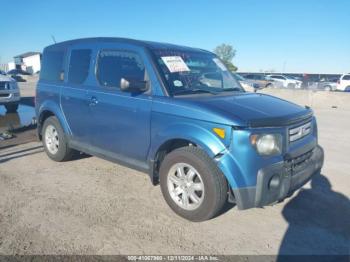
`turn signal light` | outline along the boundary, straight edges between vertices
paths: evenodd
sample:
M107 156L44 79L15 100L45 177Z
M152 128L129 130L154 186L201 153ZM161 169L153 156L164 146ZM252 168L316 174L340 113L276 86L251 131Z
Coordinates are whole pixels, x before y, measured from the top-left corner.
M213 132L218 136L223 139L225 138L225 129L219 128L213 128Z

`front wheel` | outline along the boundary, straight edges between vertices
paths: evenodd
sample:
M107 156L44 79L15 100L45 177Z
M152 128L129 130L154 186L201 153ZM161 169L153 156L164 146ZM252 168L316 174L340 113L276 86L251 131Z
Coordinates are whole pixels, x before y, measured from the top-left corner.
M43 137L43 142L44 148L48 156L53 160L58 162L70 160L74 156L75 152L73 149L69 148L67 139L61 126L58 120L55 116L51 116L45 120L42 131Z
M210 219L217 215L221 210L226 202L228 189L226 180L224 176L212 159L202 150L194 146L190 146L177 149L169 153L164 159L160 168L160 184L162 193L167 203L175 213L191 221L202 221Z
M325 86L324 90L329 92L332 91L331 87L329 86Z

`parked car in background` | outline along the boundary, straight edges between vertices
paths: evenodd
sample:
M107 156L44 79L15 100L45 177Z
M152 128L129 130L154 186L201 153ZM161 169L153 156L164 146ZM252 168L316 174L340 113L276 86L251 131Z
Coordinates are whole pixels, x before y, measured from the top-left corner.
M9 112L16 112L18 108L18 106L20 99L20 94L18 86L16 81L12 78L8 76L4 75L0 75L0 105L6 106L5 107L8 113Z
M17 69L13 69L9 71L6 74L10 76L15 80L18 82L23 82L27 81L22 77L25 76L29 75L31 74L23 70Z
M6 73L4 71L0 70L0 75L6 75Z
M331 91L335 91L337 88L337 83L338 79L334 78L335 79L321 79L321 81L317 83L317 90Z
M257 84L259 87L260 88L266 88L273 87L273 80L269 79L267 79L264 75L258 74L246 74L248 75L244 75L244 78L253 83Z
M31 74L23 70L19 69L13 69L9 71L6 73L9 75L31 75Z
M283 75L276 75L272 74L266 76L266 79L273 80L274 82L274 87L293 88L301 88L302 83L303 82L292 77Z
M254 92L260 88L260 86L256 83L250 80L246 79L242 76L236 73L232 73L233 75L236 79L242 86L246 91Z
M336 90L348 92L350 92L350 74L343 74L338 81L337 85Z

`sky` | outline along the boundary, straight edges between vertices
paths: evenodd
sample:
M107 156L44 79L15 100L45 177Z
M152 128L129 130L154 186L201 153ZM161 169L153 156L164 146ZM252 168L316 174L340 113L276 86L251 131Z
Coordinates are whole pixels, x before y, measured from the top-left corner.
M264 71L271 70L283 72L310 73L339 73L350 72L350 0L211 0L108 0L53 0L9 1L1 0L0 5L1 11L0 40L0 64L12 61L14 56L29 51L41 51L44 47L53 43L52 36L54 36L57 42L84 37L113 36L172 43L205 49L212 51L217 45L224 43L232 45L236 51L233 61L240 71Z

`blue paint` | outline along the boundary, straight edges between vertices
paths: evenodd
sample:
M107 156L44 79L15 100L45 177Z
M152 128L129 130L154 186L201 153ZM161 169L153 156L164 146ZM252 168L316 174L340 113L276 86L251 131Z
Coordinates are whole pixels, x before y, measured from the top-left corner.
M37 85L36 113L39 120L43 112L49 111L58 118L70 142L88 150L102 151L112 158L118 158L128 164L150 172L153 170L152 164L161 146L174 139L182 139L202 148L210 157L214 158L232 188L254 187L257 182L257 174L260 169L284 160L285 156L301 150L309 145L317 143L317 126L311 110L268 95L239 92L229 92L222 94L199 94L175 96L168 95L167 86L152 53L152 49L179 50L214 55L206 51L166 44L114 38L96 38L64 42L45 48L43 56L44 61L47 52L54 50L62 50L66 54L63 64L64 77L62 82L49 81L41 78ZM150 90L143 93L124 92L119 89L102 86L96 79L97 58L100 50L122 50L138 54L143 63L148 75ZM92 51L88 75L85 81L80 85L69 84L67 77L69 70L69 53L75 49L88 49ZM279 156L264 157L259 155L250 143L250 135L264 133L279 133L283 138L283 152ZM295 121L306 116L312 119L314 131L306 137L292 144L288 143L288 128L295 126L306 120ZM225 129L225 139L220 138L211 130L215 127Z

